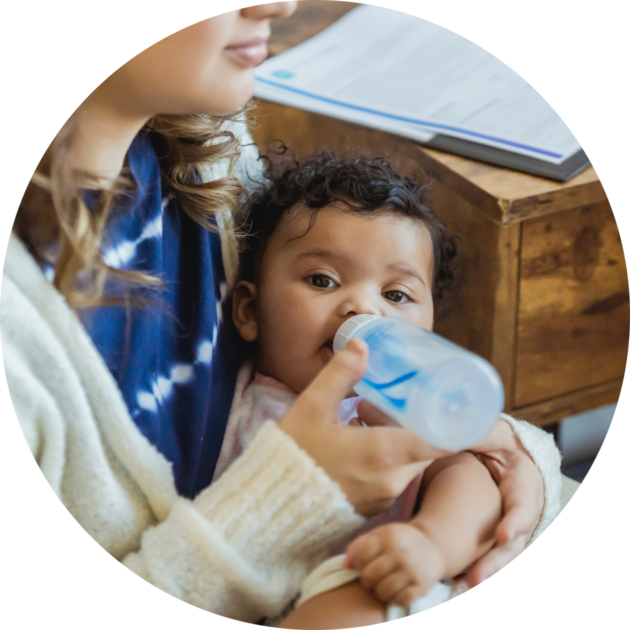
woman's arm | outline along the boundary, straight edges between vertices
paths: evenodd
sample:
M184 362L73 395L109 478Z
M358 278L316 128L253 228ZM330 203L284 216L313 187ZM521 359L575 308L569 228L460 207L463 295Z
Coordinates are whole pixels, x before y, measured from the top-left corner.
M166 591L190 603L225 616L251 622L278 615L297 593L304 578L325 555L329 547L342 539L362 523L337 486L272 422L268 422L248 448L219 479L193 501L177 499L165 522L142 533L139 550L123 559L124 564L142 577Z

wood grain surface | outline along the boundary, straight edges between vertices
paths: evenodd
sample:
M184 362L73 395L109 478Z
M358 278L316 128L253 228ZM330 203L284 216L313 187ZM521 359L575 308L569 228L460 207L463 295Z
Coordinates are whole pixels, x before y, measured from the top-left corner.
M613 215L606 201L578 209L523 223L517 347L517 379L515 403L518 407L623 377L625 368L630 320L630 310L628 300L628 278L622 246Z
M511 414L516 418L525 419L529 422L538 426L546 426L554 423L561 419L596 408L615 403L619 397L621 390L623 379L619 378L609 382L587 388L525 407L512 409Z

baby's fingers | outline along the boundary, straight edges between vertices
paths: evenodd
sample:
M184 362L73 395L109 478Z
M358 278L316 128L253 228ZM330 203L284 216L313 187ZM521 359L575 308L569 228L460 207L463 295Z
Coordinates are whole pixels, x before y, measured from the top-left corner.
M361 585L365 588L372 589L379 583L396 570L396 564L394 558L388 554L380 556L369 564L363 571L360 580Z
M391 603L404 608L410 607L414 601L424 595L425 589L417 585L413 585L405 588L397 594Z
M385 603L393 602L394 599L405 589L413 583L412 576L407 572L401 571L397 571L389 575L372 589L374 596L379 600Z
M358 538L351 543L348 547L344 564L347 568L351 568L362 571L372 562L378 558L381 554L383 549L381 540L379 536L369 533Z

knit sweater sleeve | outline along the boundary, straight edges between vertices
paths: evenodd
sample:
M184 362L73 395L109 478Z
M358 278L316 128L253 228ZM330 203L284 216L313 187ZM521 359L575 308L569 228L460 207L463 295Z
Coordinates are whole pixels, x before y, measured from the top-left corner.
M339 488L272 422L268 422L240 458L213 484L193 501L177 500L165 523L144 533L141 549L123 560L127 566L152 583L184 600L228 617L249 621L276 616L298 592L305 577L325 556L333 540L340 541L364 521L353 512Z
M317 565L329 548L363 523L339 488L275 423L266 424L251 445L221 478L192 501L177 496L169 462L142 436L130 417L117 386L80 323L19 242L11 238L3 279L0 322L7 380L17 416L31 450L47 480L77 521L105 548L131 570L167 592L197 606L216 613L251 622L276 615L298 594L303 578Z

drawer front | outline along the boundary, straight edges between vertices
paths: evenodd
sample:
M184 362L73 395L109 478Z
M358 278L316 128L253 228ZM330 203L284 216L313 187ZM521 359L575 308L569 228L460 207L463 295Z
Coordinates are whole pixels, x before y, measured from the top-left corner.
M623 377L628 347L628 330L630 323L627 271L621 243L614 217L607 201L593 205L524 222L522 236L516 356L515 407L521 407Z

